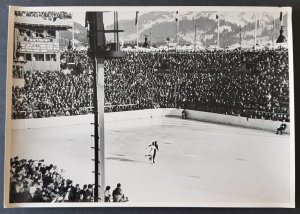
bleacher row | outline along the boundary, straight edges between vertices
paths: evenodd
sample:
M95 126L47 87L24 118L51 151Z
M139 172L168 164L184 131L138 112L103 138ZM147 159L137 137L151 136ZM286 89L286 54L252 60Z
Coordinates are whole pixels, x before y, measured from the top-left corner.
M221 50L197 52L192 54L172 53L163 52L159 53L132 53L128 52L124 58L105 61L105 92L106 112L124 111L155 108L181 108L254 118L278 120L284 119L289 121L289 89L288 54L287 49L267 50L236 50L226 51ZM75 51L69 50L61 54L62 63L60 71L48 71L44 72L34 71L25 71L25 87L13 87L12 119L18 119L75 115L86 114L92 112L92 75L90 75L92 64L85 51ZM79 70L70 74L65 74L66 62L75 61ZM254 69L240 70L246 62L255 65Z

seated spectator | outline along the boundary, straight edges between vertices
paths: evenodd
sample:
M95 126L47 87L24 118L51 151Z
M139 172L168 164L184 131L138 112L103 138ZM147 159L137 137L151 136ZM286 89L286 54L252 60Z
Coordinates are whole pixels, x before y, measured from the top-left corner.
M281 135L285 132L287 125L286 125L284 120L283 120L281 125L280 126L277 130L276 134L279 134L280 132Z
M121 184L119 183L118 183L116 188L114 189L112 194L113 200L113 202L127 202L128 200L127 196L126 198L121 188Z

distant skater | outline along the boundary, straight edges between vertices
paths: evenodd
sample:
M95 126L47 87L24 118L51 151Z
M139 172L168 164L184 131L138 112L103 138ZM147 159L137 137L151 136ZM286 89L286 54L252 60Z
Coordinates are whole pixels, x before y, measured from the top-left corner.
M153 154L154 150L153 152L153 143L149 145L148 145L146 149L147 150L145 156L146 157L148 157L150 162L152 162Z
M155 163L155 159L157 151L159 151L158 146L158 145L157 141L154 141L153 144L154 148L152 161L154 162L152 163Z
M147 149L147 154L145 156L149 157L149 161L152 163L155 163L155 160L156 154L158 150L158 146L157 141L152 142L146 149Z

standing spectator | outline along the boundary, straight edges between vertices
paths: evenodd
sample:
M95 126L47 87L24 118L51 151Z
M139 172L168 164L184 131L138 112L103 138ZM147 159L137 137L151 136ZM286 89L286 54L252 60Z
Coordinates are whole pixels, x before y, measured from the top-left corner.
M105 193L104 191L105 202L111 202L110 199L111 196L109 190L110 192L110 186L106 186Z

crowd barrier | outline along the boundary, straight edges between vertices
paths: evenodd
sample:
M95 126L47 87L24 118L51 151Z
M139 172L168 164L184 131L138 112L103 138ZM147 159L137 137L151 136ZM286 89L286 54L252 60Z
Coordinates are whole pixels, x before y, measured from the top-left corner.
M206 112L191 110L187 110L187 118L190 119L214 123L229 125L237 126L241 127L257 129L274 132L275 131L279 128L282 122L280 121L276 121L260 119L255 119L237 116L227 115L214 113ZM165 116L174 116L176 117L181 116L182 110L178 109L173 109ZM290 133L290 124L286 122L287 126L287 127L285 131L286 133Z
M280 126L281 122L277 121L258 119L253 119L249 118L237 116L226 115L214 113L197 111L191 110L187 110L187 115L188 119L198 120L201 121L236 126L264 130L273 132ZM58 126L74 125L85 124L89 124L93 122L93 117L92 113L87 115L71 116L56 117L46 118L26 119L22 119L12 120L12 129L23 129L38 128ZM153 109L130 111L119 112L105 113L104 118L105 122L121 121L141 119L152 118L157 118L166 116L169 117L174 117L181 118L182 109L166 108L161 108L159 109ZM287 123L286 133L289 133L290 131L289 123Z

